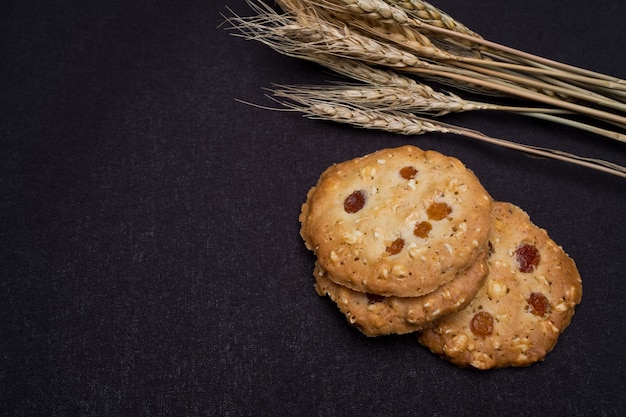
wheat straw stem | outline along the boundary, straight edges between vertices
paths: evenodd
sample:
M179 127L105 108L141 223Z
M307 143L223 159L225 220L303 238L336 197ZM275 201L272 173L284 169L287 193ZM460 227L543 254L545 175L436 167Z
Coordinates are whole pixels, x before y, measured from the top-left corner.
M624 178L626 178L626 167L615 164L605 161L591 158L581 157L573 154L551 149L527 145L523 145L501 139L490 137L481 133L466 129L461 128L459 129L453 129L448 132L469 137L482 141L536 156L548 158L570 163L610 174Z
M531 111L527 112L517 112L520 114L561 124L609 138L615 140L626 143L626 134L620 133L584 123L569 119L568 119L543 112L534 112ZM624 125L619 127L624 128Z
M569 78L573 81L577 81L586 86L593 85L598 91L602 91L602 95L618 97L621 100L626 99L626 81L617 79L619 82L608 80L594 78L590 78L583 76L583 78L577 78L574 73L574 77ZM520 58L517 62L518 62L527 68L537 68L541 70L546 69L549 71L554 69L542 64L525 60ZM567 76L561 76L558 78L566 78ZM565 72L565 74L571 74L566 72Z
M567 97L575 98L618 110L623 112L626 111L626 104L613 100L586 90L582 90L577 87L569 86L565 87L559 86L556 82L548 83L506 72L490 70L488 69L466 64L459 62L455 62L454 66L467 69L471 71L475 71L493 78L499 78L513 82L519 85L525 85L539 90L561 94Z
M474 84L480 86L497 90L521 98L540 102L590 116L609 121L612 121L622 125L626 124L626 117L570 102L553 98L542 94L496 81L485 80L451 72L441 73L440 69L426 68L403 68L401 69L410 72L435 76L442 76L465 83Z
M577 67L549 59L489 41L483 38L478 38L444 28L438 27L427 23L423 23L428 30L441 34L475 43L477 47L484 48L486 51L502 53L515 60L521 60L529 65L540 66L559 69L565 71L579 74L593 78L606 80L615 83L614 87L626 84L626 80Z
M603 90L615 91L616 90L622 93L626 91L626 84L621 84L601 79L593 78L582 75L544 66L535 65L531 66L530 64L525 65L518 62L507 62L481 58L463 57L457 58L460 61L482 66L509 70L526 73L530 75L541 76L545 75L563 80L567 80L585 85L589 88L595 88ZM492 57L502 59L504 58L496 55Z
M446 25L442 25L423 19L422 20L426 25L438 27L442 30L432 30L466 42L463 44L472 43L481 45L489 48L481 48L483 52L491 50L502 51L504 55L496 54L497 58L504 59L508 56L512 56L516 62L520 62L525 72L534 73L534 69L556 73L557 77L581 82L587 85L593 85L599 87L608 92L626 91L626 80L600 73L584 69L548 59L486 40L471 30L466 31ZM496 61L480 59L481 63L488 66L492 65L502 68L506 68L507 64ZM393 3L403 3L407 0L388 0ZM423 3L419 0L409 0L409 3ZM462 36L450 34L449 29ZM463 27L461 23L450 18L454 22ZM514 65L515 69L519 69L520 65ZM433 9L440 10L433 6L429 5ZM472 58L464 58L470 60Z

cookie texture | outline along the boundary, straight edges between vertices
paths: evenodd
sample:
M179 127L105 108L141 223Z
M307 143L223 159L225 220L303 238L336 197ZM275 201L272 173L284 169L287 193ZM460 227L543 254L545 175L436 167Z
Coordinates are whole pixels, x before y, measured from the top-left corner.
M383 296L418 297L429 293L454 279L458 273L471 267L487 243L490 234L492 199L473 173L457 159L434 151L425 151L413 146L404 146L399 148L387 149L331 166L321 176L317 184L309 192L300 214L301 234L307 247L315 253L319 267L328 273L329 279L342 286L363 293L370 293Z
M541 360L553 349L560 335L569 324L582 297L582 282L574 261L549 237L546 231L533 224L527 214L520 208L510 203L496 202L493 209L493 228L491 240L491 253L488 259L489 273L485 283L473 300L462 310L435 321L419 334L419 341L434 353L459 366L483 369L526 366Z
M371 337L392 334L406 334L422 329L427 323L463 308L471 301L481 287L487 275L486 249L484 250L473 265L466 270L459 273L457 277L430 293L419 297L385 297L369 293L358 292L334 283L323 269L316 263L314 274L316 282L315 288L319 296L328 296L345 316L349 323L357 328L366 335Z

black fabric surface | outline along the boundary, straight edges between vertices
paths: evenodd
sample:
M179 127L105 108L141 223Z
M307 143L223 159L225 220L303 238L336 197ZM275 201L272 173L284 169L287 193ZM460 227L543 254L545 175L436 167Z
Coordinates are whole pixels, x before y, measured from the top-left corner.
M461 137L438 135L407 137L305 119L296 113L262 110L236 100L276 107L262 89L273 84L315 84L336 78L312 64L281 56L263 45L231 36L220 24L229 7L243 15L253 14L244 1L75 1L3 2L0 18L0 414L10 416L209 416L313 415L328 416L400 415L455 416L623 416L626 412L626 302L625 180L558 162L537 159ZM482 372L457 369L422 348L413 335L368 339L349 326L331 302L313 291L313 258L299 238L298 214L307 192L327 166L380 149L408 143L456 156L475 172L495 199L517 203L576 260L584 282L584 296L573 320L545 361L527 368ZM532 1L441 1L434 3L488 39L551 58L624 78L626 43L623 27L626 3L606 0L557 2ZM626 164L625 145L568 128L517 116L475 113L443 119L495 136Z

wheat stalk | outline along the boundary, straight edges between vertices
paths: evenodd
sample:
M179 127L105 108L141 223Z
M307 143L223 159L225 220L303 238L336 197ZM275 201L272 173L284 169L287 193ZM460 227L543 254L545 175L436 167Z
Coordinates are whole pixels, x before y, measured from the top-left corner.
M369 23L378 19L397 32L391 36L401 36L401 40L406 40L405 33L412 33L407 37L417 37L425 44L432 45L424 33L436 39L444 39L449 48L449 42L455 42L466 48L460 59L470 60L472 56L482 58L489 56L497 58L472 60L475 64L513 69L531 73L552 74L562 79L570 79L577 82L598 87L604 92L616 93L623 98L626 94L626 80L556 62L486 40L479 35L431 4L420 0L279 0L278 2L284 10L299 17L303 14L318 18L326 12L336 13L335 17L350 15L352 21L359 16L364 16ZM373 27L382 26L373 23ZM389 26L390 21L396 24ZM366 26L360 26L372 30ZM471 49L467 50L469 44Z
M392 44L385 43L352 31L346 26L341 27L324 20L319 20L307 26L302 26L292 17L275 13L268 13L251 19L239 18L232 20L248 39L254 39L262 42L283 54L300 58L328 54L338 57L354 59L372 65L380 65L403 71L467 84L521 98L539 102L612 122L626 126L626 117L602 110L581 105L570 101L562 100L521 87L506 80L499 80L494 77L456 70L452 72L449 67L429 63L413 53L401 49ZM582 94L582 98L589 98Z
M433 35L452 42L459 42L464 46L469 45L473 47L474 55L479 56L496 58L482 61L483 65L501 68L510 68L532 73L553 73L570 80L599 87L605 93L617 95L623 99L626 95L626 81L599 73L581 69L533 55L486 40L436 7L426 2L419 0L388 0L388 2L394 4L403 9L410 15L422 21L426 25L425 29Z
M479 110L495 110L498 106L464 100L455 94L438 92L423 84L418 84L411 88L359 85L341 85L328 87L312 86L280 86L272 91L275 96L286 97L297 95L303 97L309 97L316 100L337 103L352 103L364 107L385 110L406 111L437 116L441 116L445 114Z
M553 69L532 67L508 62L501 62L474 57L467 53L460 55L442 50L434 45L427 36L422 33L429 25L420 20L412 18L400 8L394 6L383 0L306 0L311 4L331 13L333 17L352 27L388 41L403 49L408 49L421 58L435 59L448 65L464 68L493 77L498 77L545 92L550 95L559 94L566 97L569 91L578 99L589 100L592 92L579 92L565 88L561 88L552 83L546 83L528 76L529 75L553 76L584 83L594 87L599 85L614 89L622 87L618 84ZM626 107L623 103L615 102L598 95L593 95L593 102L625 111ZM524 76L512 74L512 70L524 73ZM494 72L493 67L508 71Z
M515 112L520 113L564 114L562 110L550 108L520 107L499 105L490 103L466 100L453 93L436 91L429 86L420 83L416 83L411 85L391 86L348 84L338 84L331 86L279 86L271 91L278 96L295 94L331 102L350 102L364 107L388 110L405 111L440 116L451 113L457 113L482 110Z
M436 132L436 133L453 134L463 136L540 157L558 160L626 178L626 168L612 163L596 159L582 157L561 151L521 144L488 136L476 131L420 117L412 114L400 112L375 110L352 105L333 103L292 95L289 100L281 103L285 106L299 112L312 119L319 119L348 124L367 129L380 130L410 136Z
M458 113L470 111L497 111L512 112L527 116L567 125L602 136L621 141L626 143L626 135L584 123L563 118L558 115L565 114L562 110L550 108L518 107L464 100L455 94L438 92L426 85L417 83L413 85L392 86L360 85L309 86L279 86L273 89L269 89L275 97L287 98L292 100L296 97L313 101L344 105L354 105L359 107L385 111L408 112L437 117L452 113Z
M339 102L353 102L366 107L377 108L384 107L388 110L402 110L439 116L448 113L477 110L507 111L562 124L620 141L626 142L626 135L580 122L567 119L556 115L569 113L559 109L497 105L492 103L469 101L449 92L438 92L429 86L397 72L373 67L356 60L346 59L326 54L316 54L302 57L326 67L337 73L364 83L364 85L351 85L328 87L283 86L285 93L303 95L320 100ZM275 96L283 96L281 88L272 90Z
M442 37L447 37L464 45L471 45L477 52L481 52L484 56L493 57L497 59L501 59L511 62L517 62L525 66L528 70L532 67L548 70L563 77L574 75L579 75L583 77L584 83L588 82L595 84L602 85L603 90L613 90L626 91L626 80L601 73L592 71L542 57L523 51L508 47L498 43L487 40L479 36L475 36L435 25L424 23L426 30Z
M609 162L580 157L556 150L529 146L490 137L475 131L426 119L416 114L438 117L447 113L482 110L511 112L559 123L625 142L625 134L568 118L573 114L584 115L610 124L620 129L626 129L626 103L626 81L552 61L488 41L430 4L419 0L276 0L285 13L281 14L261 1L254 3L248 0L258 16L243 18L235 15L226 19L244 38L262 42L282 54L315 62L344 76L365 84L342 84L331 86L278 86L272 92L283 105L312 117L352 124L363 127L413 135L432 131L462 135L535 155L562 160L624 177L626 168ZM486 102L465 100L456 94L439 92L417 81L416 77L435 80L466 90L490 95L502 95L539 103L543 107L500 105Z

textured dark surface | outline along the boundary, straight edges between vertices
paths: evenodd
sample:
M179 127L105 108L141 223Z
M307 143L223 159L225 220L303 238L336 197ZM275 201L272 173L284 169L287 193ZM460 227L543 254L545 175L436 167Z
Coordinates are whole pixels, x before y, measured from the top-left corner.
M228 7L244 15L252 14L243 0L225 1L9 2L0 7L0 412L10 416L128 415L181 416L204 415L432 415L620 416L625 414L626 348L625 277L626 180L559 163L535 159L459 137L432 135L412 138L308 120L295 113L266 111L239 103L236 99L272 106L262 90L273 83L305 84L333 79L314 65L281 56L259 44L232 37L219 26ZM313 258L301 242L297 217L308 190L329 164L407 142L455 156L472 168L494 198L518 204L576 260L584 282L583 303L547 361L527 368L484 372L460 370L431 355L411 336L367 339L349 326L331 302L313 293ZM436 4L487 38L531 52L625 78L626 37L622 28L626 2L543 2L539 0L462 2L446 0ZM555 125L510 115L469 114L445 119L495 136L626 163L626 148L621 144Z

